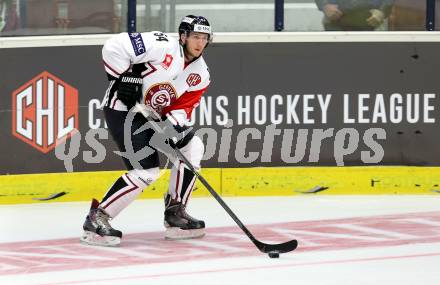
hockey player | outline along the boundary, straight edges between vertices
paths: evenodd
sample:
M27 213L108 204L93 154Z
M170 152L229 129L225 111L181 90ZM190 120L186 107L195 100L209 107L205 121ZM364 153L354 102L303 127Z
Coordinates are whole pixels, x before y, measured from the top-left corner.
M161 32L137 33L122 33L114 36L105 43L102 52L104 66L110 82L103 101L103 107L107 125L112 136L122 153L127 149L124 143L124 123L130 111L139 102L152 108L174 127L179 136L177 140L168 142L171 146L179 149L198 171L204 151L204 146L201 140L188 128L187 124L193 110L210 83L209 71L201 54L212 39L211 27L207 19L201 16L188 15L182 19L178 29L179 40ZM94 198L83 226L84 233L80 240L85 244L112 246L119 245L123 233L113 228L108 221L114 218L136 198L139 194L159 177L159 154L154 148L154 153L140 161L140 167L136 167L127 158L123 159L129 171L117 179L99 203ZM165 238L172 239L194 238L204 236L205 221L192 218L186 211L186 206L193 190L196 177L181 161L176 161L172 167L168 191L165 195L165 209L164 214ZM137 151L147 146L155 131L151 128L136 134L137 130L146 123L147 119L138 112L133 119L130 133L133 150Z

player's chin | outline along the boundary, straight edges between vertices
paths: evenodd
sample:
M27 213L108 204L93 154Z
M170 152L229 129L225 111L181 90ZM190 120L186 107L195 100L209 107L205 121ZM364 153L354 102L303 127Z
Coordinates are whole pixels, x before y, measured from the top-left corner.
M193 52L193 56L196 57L198 57L202 54L203 50L194 50Z

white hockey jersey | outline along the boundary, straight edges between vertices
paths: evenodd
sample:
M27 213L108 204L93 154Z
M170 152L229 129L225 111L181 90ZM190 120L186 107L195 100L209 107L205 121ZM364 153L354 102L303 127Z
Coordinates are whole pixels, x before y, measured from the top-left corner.
M108 40L103 47L102 54L105 70L112 78L118 78L123 73L130 70L141 74L143 78L143 96L142 103L149 105L161 114L171 116L181 125L186 124L190 117L193 110L199 103L201 97L210 83L210 77L208 68L202 56L185 66L183 49L178 40L161 32L149 32L147 33L122 33L114 36ZM116 97L116 80L112 80L103 101L103 105L116 110L126 111L127 107Z

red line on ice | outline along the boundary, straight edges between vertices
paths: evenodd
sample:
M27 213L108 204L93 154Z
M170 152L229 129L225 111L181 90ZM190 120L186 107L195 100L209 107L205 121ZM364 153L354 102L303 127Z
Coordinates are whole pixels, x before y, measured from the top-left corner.
M261 254L240 230L234 226L207 229L207 234L203 239L192 241L164 241L162 232L148 232L125 235L120 248L113 249L80 245L78 238L8 243L0 244L0 275L13 274L24 274L42 272L53 272L89 268L108 268L118 266L123 259L126 266L175 262L177 260L202 260L231 257L246 256L255 256ZM303 252L376 247L386 247L409 244L436 243L440 242L440 212L429 212L342 219L276 223L260 225L250 225L249 228L259 240L270 243L282 242L295 238L299 240L298 252ZM203 241L202 246L196 241Z
M166 276L167 277L176 276L195 275L212 273L227 272L247 271L265 269L287 268L291 267L302 266L318 265L333 264L339 264L359 262L363 262L385 260L412 258L426 257L435 256L440 256L440 252L434 252L436 253L418 254L409 255L391 256L385 256L365 258L353 259L330 260L319 262L294 263L275 265L270 265L246 267L238 267L219 269L212 269L188 272L178 272L170 273L145 275L121 277L117 277L97 279L93 279L73 281L41 284L39 285L58 285L77 284L95 282L101 282L121 280L128 280L141 279L154 278Z

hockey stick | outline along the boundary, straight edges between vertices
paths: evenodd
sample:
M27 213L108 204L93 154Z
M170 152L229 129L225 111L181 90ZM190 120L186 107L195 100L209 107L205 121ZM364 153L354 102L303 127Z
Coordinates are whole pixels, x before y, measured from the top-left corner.
M292 251L296 249L298 245L297 240L290 240L290 241L278 244L267 244L260 241L255 238L255 237L240 220L224 201L211 186L202 175L197 172L194 167L188 160L181 152L178 148L174 148L175 153L177 157L186 164L193 174L197 177L210 193L218 202L241 229L261 252L265 253L269 253L269 257L278 257L277 255L280 253L284 253ZM152 113L156 118L161 118L152 108L147 111L146 107L138 103L137 103L135 107L137 111L141 113L147 120L150 116L148 112ZM152 120L148 122L150 122L156 131L163 134L163 129Z

